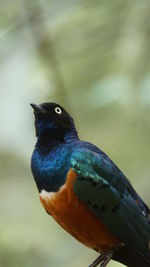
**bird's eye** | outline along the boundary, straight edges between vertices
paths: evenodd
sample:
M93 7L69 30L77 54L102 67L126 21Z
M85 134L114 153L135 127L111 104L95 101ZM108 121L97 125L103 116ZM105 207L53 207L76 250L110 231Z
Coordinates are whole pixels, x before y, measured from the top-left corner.
M62 111L60 107L56 107L55 110L56 113L60 115L61 113L62 115Z

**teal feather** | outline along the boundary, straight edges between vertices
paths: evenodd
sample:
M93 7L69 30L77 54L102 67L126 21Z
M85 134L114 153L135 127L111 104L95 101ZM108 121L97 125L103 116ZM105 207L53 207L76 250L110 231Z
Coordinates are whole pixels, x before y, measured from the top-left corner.
M72 168L78 175L76 180L74 184L74 191L78 198L85 203L92 211L97 217L101 219L112 233L116 235L122 242L135 250L140 254L142 253L149 262L150 260L150 253L148 249L148 245L150 240L150 225L148 221L137 204L132 195L128 189L128 183L121 180L117 181L117 175L114 179L114 170L111 170L112 166L109 161L104 163L101 158L99 154L92 152L88 150L81 150L74 153L71 160Z

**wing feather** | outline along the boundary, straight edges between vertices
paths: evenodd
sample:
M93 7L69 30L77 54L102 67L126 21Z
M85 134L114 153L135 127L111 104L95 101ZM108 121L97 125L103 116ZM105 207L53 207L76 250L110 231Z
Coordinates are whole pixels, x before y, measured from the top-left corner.
M135 200L132 196L128 189L129 183L125 183L118 177L113 175L116 173L114 171L115 167L112 162L107 166L106 161L103 167L103 161L98 154L87 150L83 151L76 151L72 156L71 163L72 168L78 175L76 180L74 184L74 190L76 194L92 211L95 215L103 221L108 228L114 234L124 243L129 246L133 248L150 260L150 253L148 250L148 245L150 238L150 225L146 218L143 214L141 208L137 204ZM117 187L115 185L117 180Z

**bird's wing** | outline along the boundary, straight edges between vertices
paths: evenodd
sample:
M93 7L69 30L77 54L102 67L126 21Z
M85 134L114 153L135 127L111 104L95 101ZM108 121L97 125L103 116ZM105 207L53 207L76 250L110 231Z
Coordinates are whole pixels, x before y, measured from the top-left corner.
M88 150L81 149L73 153L71 160L71 166L74 172L78 174L77 178L74 184L74 191L78 198L86 204L98 218L100 218L108 228L114 234L125 244L133 248L144 255L150 262L150 253L149 249L150 235L150 225L140 209L132 195L128 189L129 185L129 182L126 184L124 179L118 175L116 167L110 159L106 158L104 160L103 156Z

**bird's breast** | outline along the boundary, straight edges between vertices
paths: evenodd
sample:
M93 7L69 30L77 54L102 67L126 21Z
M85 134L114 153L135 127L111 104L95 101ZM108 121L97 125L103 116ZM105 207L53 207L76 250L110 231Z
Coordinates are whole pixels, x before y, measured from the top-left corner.
M44 207L49 214L53 216L53 217L62 227L79 241L85 245L98 251L101 252L111 248L121 243L105 226L89 209L88 207L77 198L73 190L73 185L77 175L71 170L70 170L67 176L66 183L62 186L60 188L58 192L52 192L50 193L44 190L41 191L40 195L40 199Z
M66 175L68 171L70 162L69 161L69 156L70 156L69 152L65 149L61 148L58 148L44 155L41 153L36 149L33 154L31 164L32 171L35 181L40 192L44 189L45 191L52 192L57 192L61 186L65 183L66 177Z

